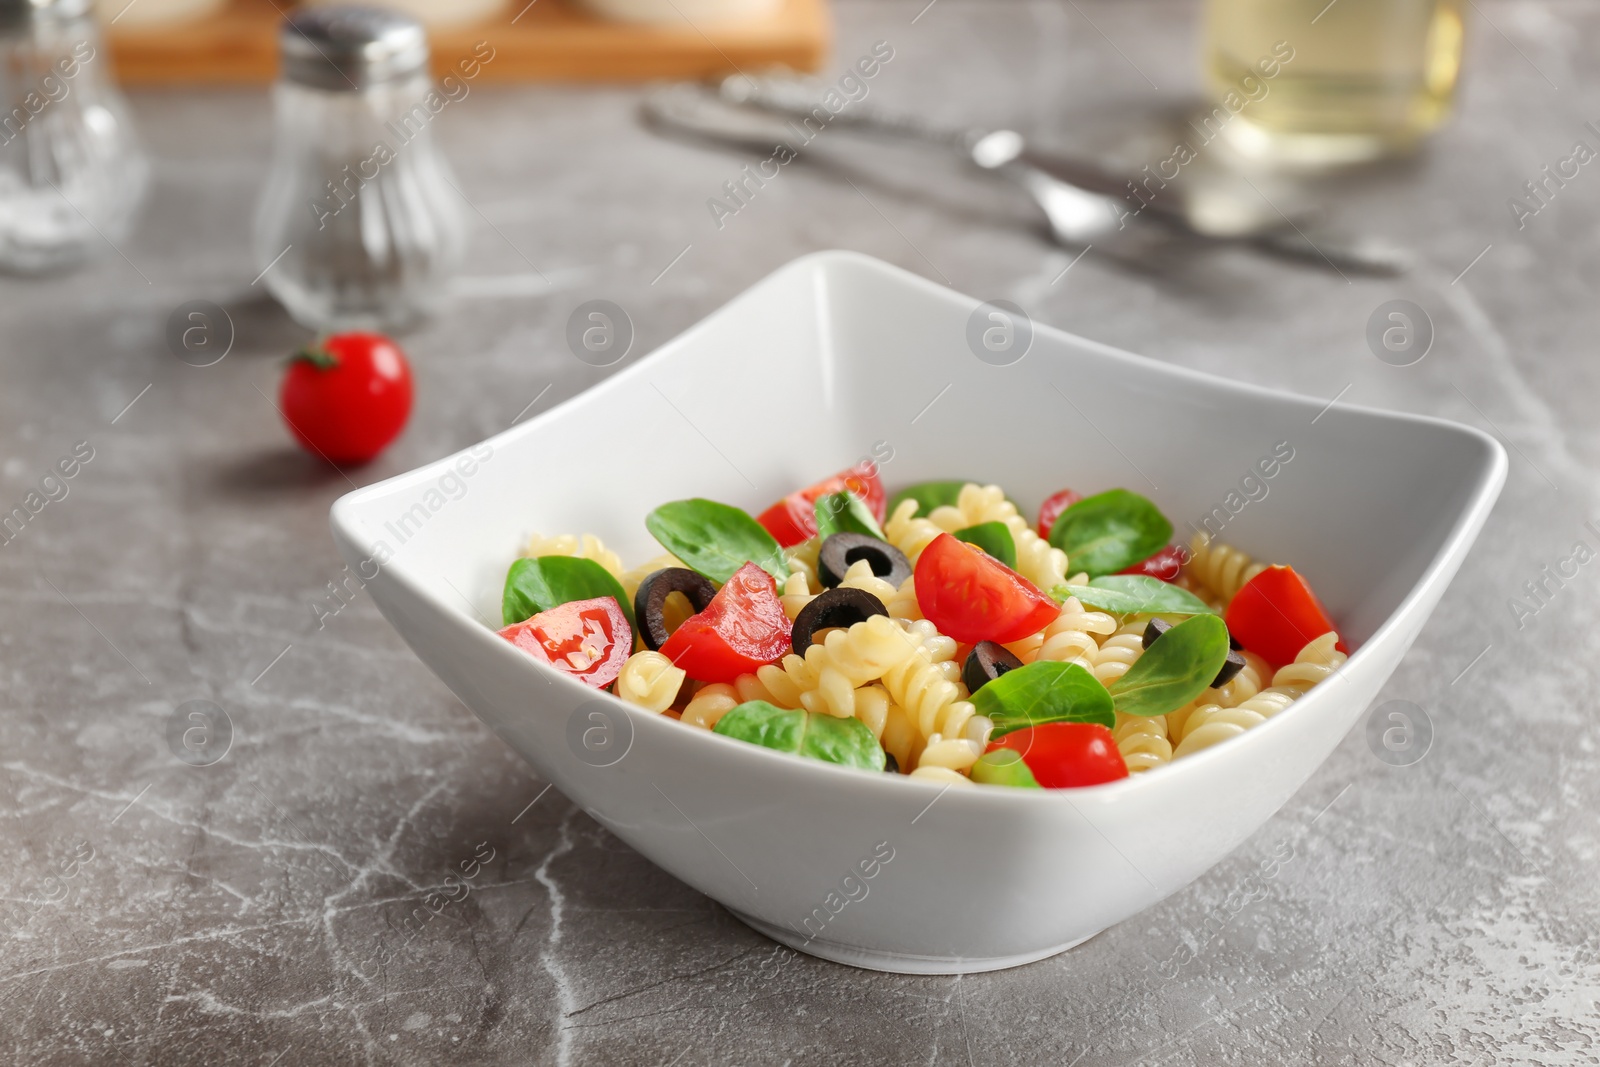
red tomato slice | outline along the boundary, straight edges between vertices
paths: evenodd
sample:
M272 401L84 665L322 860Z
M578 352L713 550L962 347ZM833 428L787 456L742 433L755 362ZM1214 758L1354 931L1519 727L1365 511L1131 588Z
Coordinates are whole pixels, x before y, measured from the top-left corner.
M659 649L691 678L705 682L731 683L741 674L753 672L758 666L776 662L790 651L792 627L779 599L774 579L755 563L745 563L717 593L706 609L683 622Z
M1177 546L1168 546L1145 560L1120 572L1122 574L1143 575L1153 577L1166 582L1172 582L1177 578L1186 557L1185 551Z
M601 597L565 603L501 630L500 635L536 658L597 689L603 689L617 678L633 647L633 634L625 616L614 597Z
M817 535L814 504L819 497L846 490L852 492L865 502L880 524L885 521L887 497L875 463L865 462L806 488L788 495L758 516L758 521L785 549Z
M1002 643L1018 640L1043 628L1058 616L1061 606L1023 577L975 547L946 534L941 534L921 552L914 573L916 595L923 614L943 633L959 642L990 640Z
M1306 644L1335 628L1326 611L1304 578L1288 566L1271 566L1242 586L1227 608L1225 620L1231 635L1248 650L1261 656L1276 667L1291 663ZM1337 645L1341 651L1348 651L1342 641Z
M1073 504L1083 499L1083 495L1071 489L1063 489L1046 498L1040 508L1037 521L1037 532L1041 538L1048 540L1051 529L1060 514Z
M1127 777L1129 773L1110 730L1098 723L1058 722L1020 729L1002 736L988 746L988 751L1004 748L1019 752L1040 786L1046 788L1070 788L1094 785Z

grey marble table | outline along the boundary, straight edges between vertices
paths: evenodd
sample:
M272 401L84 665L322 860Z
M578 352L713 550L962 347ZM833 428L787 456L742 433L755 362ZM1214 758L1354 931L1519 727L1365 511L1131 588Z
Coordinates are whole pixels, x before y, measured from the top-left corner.
M1333 218L1411 247L1420 266L1404 279L1353 278L1235 250L1172 252L1147 270L1095 249L1081 259L1042 240L1029 204L928 164L791 165L719 229L705 205L749 158L656 137L638 125L636 89L477 88L439 123L475 210L472 261L451 312L406 340L420 381L416 414L401 441L373 466L341 476L293 450L267 397L298 331L261 294L246 225L270 137L267 98L255 92L136 95L133 108L156 164L152 200L134 236L74 277L0 283L0 502L7 511L76 446L93 457L1 551L0 1059L7 1063L234 1064L431 1063L1600 1063L1600 808L1596 564L1533 602L1524 587L1596 534L1600 303L1600 176L1585 167L1520 228L1506 203L1600 119L1600 9L1572 2L1475 3L1461 110L1422 159L1333 193ZM1437 414L1489 429L1510 446L1510 482L1475 551L1382 698L1424 708L1433 736L1425 758L1402 768L1378 760L1359 727L1283 811L1224 863L1161 904L1060 957L1011 971L959 978L890 976L830 965L772 945L632 852L537 779L420 665L361 595L318 625L339 567L325 517L338 494L465 446L600 379L565 349L564 324L576 303L601 296L628 308L646 352L797 253L856 248L976 295L1014 299L1036 318L1155 358L1321 397ZM884 39L896 54L872 85L873 99L954 123L1007 122L1053 144L1126 152L1116 137L1193 95L1194 8L1185 3L844 0L835 55L846 63ZM238 342L222 363L195 369L170 356L162 336L171 309L200 298L229 308ZM491 857L468 898L442 911L382 974L368 967L372 946L456 864ZM1392 298L1417 301L1436 331L1429 357L1405 369L1379 362L1364 340L1369 315ZM215 701L232 719L231 750L212 767L187 767L168 748L168 723L189 700Z

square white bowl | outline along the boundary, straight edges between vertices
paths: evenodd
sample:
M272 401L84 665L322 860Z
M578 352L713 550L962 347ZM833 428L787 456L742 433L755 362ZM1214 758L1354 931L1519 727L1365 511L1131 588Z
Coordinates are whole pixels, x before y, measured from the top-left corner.
M1420 630L1486 519L1506 476L1505 451L1483 432L1432 418L1324 404L1150 361L1040 325L1021 361L997 367L975 357L966 336L977 301L862 255L828 251L793 261L657 351L575 398L460 454L346 495L332 508L333 535L385 616L433 672L546 779L643 855L777 940L826 959L896 972L959 973L1013 966L1062 951L1182 888L1248 838L1300 787L1362 714ZM1123 485L1151 496L1181 529L1211 513L1260 458L1286 440L1295 456L1228 524L1222 538L1265 560L1293 564L1316 587L1355 652L1343 669L1286 711L1240 737L1140 776L1092 788L1049 792L947 787L793 758L629 708L540 664L496 635L503 575L531 532L594 532L633 565L659 553L642 520L664 501L700 495L758 510L788 490L892 448L881 470L890 487L954 476L1002 484L1027 509L1066 484L1088 492Z

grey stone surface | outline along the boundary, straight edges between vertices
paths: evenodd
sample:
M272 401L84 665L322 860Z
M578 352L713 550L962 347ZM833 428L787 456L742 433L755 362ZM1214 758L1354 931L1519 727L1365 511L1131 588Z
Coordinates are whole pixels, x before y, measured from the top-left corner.
M0 553L0 797L0 1061L55 1064L790 1063L1593 1063L1600 1060L1599 820L1595 563L1519 627L1507 601L1592 531L1600 453L1596 337L1600 179L1586 168L1518 231L1505 202L1600 118L1599 10L1570 2L1485 3L1475 10L1461 111L1420 161L1330 193L1335 217L1411 246L1422 266L1398 281L1350 278L1232 250L1169 253L1144 270L1093 250L1080 261L1039 239L1029 205L934 167L857 163L789 167L719 231L704 204L748 158L661 139L639 128L635 89L477 88L439 126L476 210L470 275L452 312L406 340L420 383L412 426L389 454L346 478L290 446L271 403L281 355L302 336L254 287L247 220L268 147L268 102L259 92L139 93L133 107L156 163L153 202L122 251L67 279L0 282L0 504L7 510L81 440L94 458ZM1282 813L1196 884L1063 956L1021 969L958 979L887 976L830 965L773 945L650 865L537 780L420 665L361 595L318 628L315 610L340 572L325 517L338 494L474 442L599 380L563 344L567 314L584 299L609 298L629 309L645 353L795 254L830 246L860 249L980 296L1015 300L1039 319L1164 360L1317 396L1443 415L1499 433L1513 457L1509 485L1476 550L1382 698L1421 705L1435 727L1431 751L1408 768L1376 760L1359 726ZM1194 91L1192 5L938 0L840 4L837 56L846 62L885 38L897 54L873 85L874 99L952 122L1009 122L1050 143L1105 148ZM226 305L239 331L235 350L217 366L193 369L168 356L161 338L169 311L194 298ZM1407 369L1378 362L1363 341L1370 312L1396 297L1422 304L1438 332L1429 358ZM232 749L212 767L187 767L168 750L168 719L190 700L215 701L232 721ZM491 854L469 892L402 946L395 926L459 862Z

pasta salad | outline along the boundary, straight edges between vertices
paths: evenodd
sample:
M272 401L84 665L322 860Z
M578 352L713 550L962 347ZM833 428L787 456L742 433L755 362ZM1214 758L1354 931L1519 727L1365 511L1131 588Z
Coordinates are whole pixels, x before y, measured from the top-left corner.
M1065 489L1047 498L1031 523L998 486L959 481L925 482L889 495L869 462L790 494L756 516L730 505L700 498L663 503L644 520L665 553L630 569L592 534L535 537L508 571L502 602L505 640L577 680L683 724L806 758L948 783L1037 788L1078 788L1146 772L1233 738L1278 713L1341 666L1348 652L1309 584L1292 567L1263 564L1200 533L1187 547L1172 545L1173 526L1150 500L1121 487L1087 496Z

